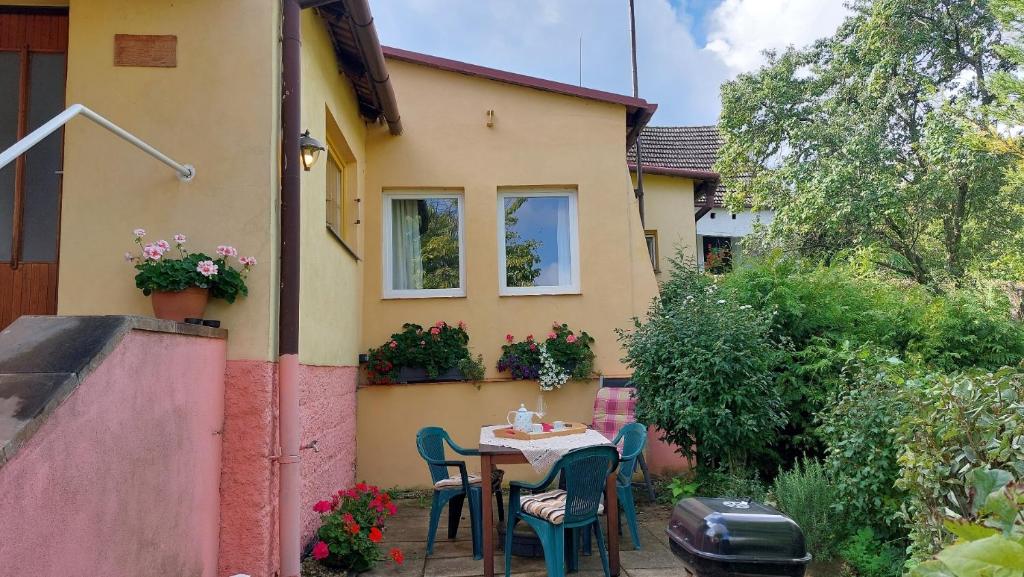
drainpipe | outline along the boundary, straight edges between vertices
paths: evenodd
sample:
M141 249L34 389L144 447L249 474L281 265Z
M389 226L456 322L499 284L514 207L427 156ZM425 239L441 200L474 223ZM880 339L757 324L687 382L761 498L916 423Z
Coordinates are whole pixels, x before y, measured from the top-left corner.
M281 114L282 122L280 232L280 274L278 330L279 452L279 551L282 577L298 577L300 573L300 439L298 373L299 359L300 181L301 176L299 138L301 130L301 106L300 75L301 57L300 6L298 0L282 0L282 95Z

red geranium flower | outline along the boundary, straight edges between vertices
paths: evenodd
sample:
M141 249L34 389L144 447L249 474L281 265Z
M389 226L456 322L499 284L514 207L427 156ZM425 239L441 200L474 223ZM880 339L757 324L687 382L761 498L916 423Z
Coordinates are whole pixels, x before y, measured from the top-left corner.
M404 556L401 550L397 548L390 549L390 555L394 562L399 565L403 564L404 560Z
M369 538L371 542L375 543L379 543L383 538L383 534L378 527L372 527L369 533Z
M395 515L397 511L397 506L393 503L388 503L387 508L390 515Z
M314 504L313 510L318 513L325 513L331 511L332 507L332 503L328 501L322 500Z
M359 533L361 529L360 525L357 523L352 523L348 525L348 530L349 530L351 534L355 535Z
M318 541L312 550L312 554L313 558L317 560L321 560L329 556L329 549L327 544L323 541Z

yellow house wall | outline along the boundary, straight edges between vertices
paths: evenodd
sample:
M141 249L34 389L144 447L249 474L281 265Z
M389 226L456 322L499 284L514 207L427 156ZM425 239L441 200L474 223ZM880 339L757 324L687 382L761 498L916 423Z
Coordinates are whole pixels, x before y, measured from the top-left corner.
M150 143L178 161L193 164L198 172L192 184L180 183L171 170L87 120L74 119L66 129L58 304L58 314L151 314L150 302L133 285L134 270L122 260L123 252L135 249L130 231L137 226L149 230L147 240L168 239L177 231L188 235L192 250L213 251L218 244L231 244L260 262L249 278L250 296L231 305L212 300L205 316L220 319L231 332L228 356L233 359L271 359L275 323L275 204L277 173L277 63L278 7L273 0L181 0L174 2L141 2L137 0L71 0L67 88L67 103L82 103ZM117 34L172 34L177 36L177 68L113 67L113 37Z
M692 264L696 263L696 227L694 219L694 181L688 178L660 175L644 174L645 218L645 230L657 229L659 244L659 271L656 275L658 282L662 282L668 278L672 267L670 259L676 257L678 250L682 249L685 259ZM632 176L634 184L636 179L635 172Z
M406 132L398 138L374 129L367 138L366 214L362 349L378 346L406 322L426 324L439 320L467 322L474 352L483 354L488 380L478 392L471 383L363 387L358 398L358 476L383 485L426 485L430 477L415 450L414 437L419 427L439 424L449 429L459 442L475 446L480 425L504 421L506 412L524 402L534 407L539 393L537 382L510 382L494 368L505 336L545 335L555 320L595 336L596 370L611 376L626 374L614 329L628 326L631 316L642 314L657 290L647 255L624 158L625 113L622 106L559 95L390 60L389 66ZM382 299L381 194L383 189L408 188L454 188L464 190L466 296L456 298ZM498 296L497 195L499 186L562 186L578 188L581 294L549 296ZM545 394L549 419L590 421L596 383L569 383L560 391ZM486 110L495 110L495 127L486 127Z
M322 153L317 163L302 176L302 260L300 306L300 359L303 363L321 365L355 365L358 357L362 302L361 265L357 258L363 245L361 226L353 223L361 219L360 204L354 200L363 196L366 160L365 151L366 125L359 115L356 96L347 78L339 72L334 52L323 21L312 9L302 13L303 61L302 77L303 123L313 136L325 143L331 133L344 160L350 196L345 208L345 217L355 234L355 241L348 251L326 226L326 153ZM333 133L329 118L333 118L338 133Z

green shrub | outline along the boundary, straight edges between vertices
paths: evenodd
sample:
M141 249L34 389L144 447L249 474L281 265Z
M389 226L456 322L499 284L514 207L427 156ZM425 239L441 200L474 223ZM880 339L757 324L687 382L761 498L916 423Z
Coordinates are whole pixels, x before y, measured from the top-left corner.
M946 520L945 525L947 529L958 537L958 542L938 553L935 559L923 562L912 569L910 577L980 577L1021 575L1024 571L1024 486L1014 482L1014 477L1009 471L975 469L969 480L972 496L971 515Z
M706 469L699 470L696 480L699 486L700 494L708 496L733 498L737 499L746 498L756 501L764 502L768 495L768 489L758 476L756 472L751 469Z
M838 498L838 494L823 465L816 460L802 460L795 463L792 469L780 472L776 477L772 486L772 496L779 509L793 519L802 528L808 549L817 560L828 561L835 555L841 535L840 527L835 521L834 506Z
M785 420L771 372L778 362L779 351L769 337L770 315L738 302L722 292L709 276L698 273L684 265L675 267L669 279L662 287L662 295L652 303L644 323L635 318L633 331L618 331L626 352L625 362L633 369L632 381L637 395L637 420L661 427L668 441L677 445L686 457L696 456L698 468L741 470L758 454L764 452Z
M892 544L881 541L871 528L862 528L844 542L840 550L841 555L856 577L899 577L903 572L904 558L900 549Z
M821 414L819 433L826 446L825 467L835 482L838 498L836 505L837 518L843 520L851 531L864 527L872 528L885 539L896 539L904 536L899 512L907 494L894 486L900 472L897 460L900 449L892 432L910 411L902 389L909 378L917 370L895 358L887 358L882 351L865 348L857 351L855 360L843 370L849 384Z
M1019 476L1024 475L1024 370L1005 368L995 372L976 369L951 375L934 372L917 379L908 391L911 411L895 430L895 442L900 448L898 462L901 472L896 485L909 495L904 518L911 530L912 555L920 560L936 552L951 541L953 536L943 525L948 515L969 519L976 511L973 475L992 469L1005 469Z

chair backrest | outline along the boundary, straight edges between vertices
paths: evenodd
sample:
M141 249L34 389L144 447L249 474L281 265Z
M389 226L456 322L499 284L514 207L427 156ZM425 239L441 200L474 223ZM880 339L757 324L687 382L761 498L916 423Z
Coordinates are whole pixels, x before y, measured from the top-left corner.
M638 458L646 445L647 437L647 428L638 423L633 422L623 426L615 440L617 444L621 440L621 456L618 477L619 486L626 486L630 484L635 470Z
M606 387L598 389L594 404L594 414L591 427L610 440L616 436L621 428L627 424L635 421L635 407L634 388L627 387L617 388Z
M421 457L427 461L433 484L450 477L447 466L430 464L429 460L440 461L445 461L445 443L449 437L446 431L440 427L424 427L418 431L416 438L417 449Z
M565 482L566 500L564 523L569 525L592 518L597 515L608 476L618 466L618 452L614 447L602 445L581 448L569 452L556 463L554 470L562 473Z

